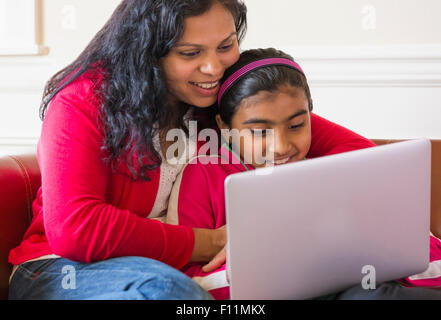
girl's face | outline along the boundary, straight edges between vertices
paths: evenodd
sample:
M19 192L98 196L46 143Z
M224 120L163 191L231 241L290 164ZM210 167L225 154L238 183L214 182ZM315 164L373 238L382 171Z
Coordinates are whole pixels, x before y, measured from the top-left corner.
M232 118L231 128L224 124L218 114L216 118L220 129L238 129L241 135L240 147L233 142L233 147L240 155L242 159L256 168L272 165L277 165L303 160L309 151L311 140L310 115L307 98L303 89L285 85L275 92L263 91L254 96L244 99L239 106L237 111Z
M225 70L236 62L240 56L234 18L230 11L216 1L208 12L198 16L185 19L183 36L167 55L161 61L172 101L181 101L199 107L207 107L213 105L216 101L219 88L219 82L223 75Z

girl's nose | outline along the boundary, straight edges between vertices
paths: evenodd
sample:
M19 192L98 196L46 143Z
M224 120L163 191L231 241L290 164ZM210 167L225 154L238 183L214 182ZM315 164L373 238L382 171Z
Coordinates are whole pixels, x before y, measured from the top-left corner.
M274 139L271 144L274 147L272 148L273 154L275 159L279 159L288 156L292 155L292 152L293 146L291 142L287 136L285 134L281 133L274 132L274 135L271 137Z

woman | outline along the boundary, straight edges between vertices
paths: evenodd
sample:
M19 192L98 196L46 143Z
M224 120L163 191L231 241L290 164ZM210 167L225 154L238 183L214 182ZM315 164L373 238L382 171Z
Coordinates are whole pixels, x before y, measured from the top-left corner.
M20 245L11 251L9 260L14 266L10 287L10 299L210 299L210 295L177 269L192 261L207 261L204 271L214 270L225 262L226 226L214 230L171 225L162 222L172 184L181 167L162 160L170 143L166 138L167 131L174 128L187 129L189 120L198 120L199 129L213 125L215 106L219 84L225 70L239 59L239 44L246 29L246 7L238 0L124 0L107 23L78 58L49 81L45 90L41 110L43 124L37 154L42 176L42 185L33 204L34 218ZM372 146L372 142L321 118L311 116L312 140L309 158Z

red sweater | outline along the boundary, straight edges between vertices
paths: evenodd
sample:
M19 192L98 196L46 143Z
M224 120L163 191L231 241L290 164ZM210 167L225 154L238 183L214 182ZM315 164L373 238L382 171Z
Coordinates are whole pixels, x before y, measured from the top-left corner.
M104 137L99 112L100 101L93 93L94 82L88 74L84 74L66 87L52 100L44 121L37 149L37 156L42 178L42 184L33 203L33 220L20 245L10 252L9 262L14 265L48 254L55 254L75 261L89 262L124 256L140 256L152 258L166 263L179 269L189 261L194 245L194 234L191 227L164 224L156 220L146 219L151 211L155 201L159 183L160 169L152 172L150 182L134 181L118 172L114 172L102 161L100 150ZM312 143L308 158L333 154L373 146L372 142L338 125L311 114ZM121 169L128 173L127 165L121 165Z

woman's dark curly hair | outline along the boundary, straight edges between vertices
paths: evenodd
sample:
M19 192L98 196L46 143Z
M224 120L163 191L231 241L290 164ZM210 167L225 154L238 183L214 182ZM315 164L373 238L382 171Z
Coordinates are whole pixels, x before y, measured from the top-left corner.
M309 111L312 111L313 105L309 86L306 78L304 74L294 69L281 65L269 65L252 71L242 77L233 84L223 95L218 108L218 112L223 122L231 127L232 116L233 117L242 101L247 98L255 95L260 91L276 91L282 85L289 84L290 86L303 89L308 100L309 107ZM279 50L272 48L264 49L252 49L242 52L239 60L225 71L224 75L221 81L221 85L233 74L247 64L263 59L272 58L285 58L294 61L291 56Z
M215 2L220 3L232 13L240 43L246 31L246 7L241 0L124 0L116 9L109 20L74 62L54 75L46 84L40 109L40 117L43 121L49 104L57 93L87 71L100 74L104 80L95 88L97 96L102 98L100 109L105 137L102 148L104 153L103 160L111 162L112 168L117 160L125 160L133 178L139 178L149 182L148 171L158 168L162 159L153 146L153 137L160 129L166 129L173 122L179 122L180 128L185 128L182 119L190 106L183 103L181 115L174 114L172 106L167 103L168 91L160 61L181 38L184 28L184 21L187 17L198 16L208 11ZM209 114L215 106L206 109ZM159 128L153 128L156 123Z

